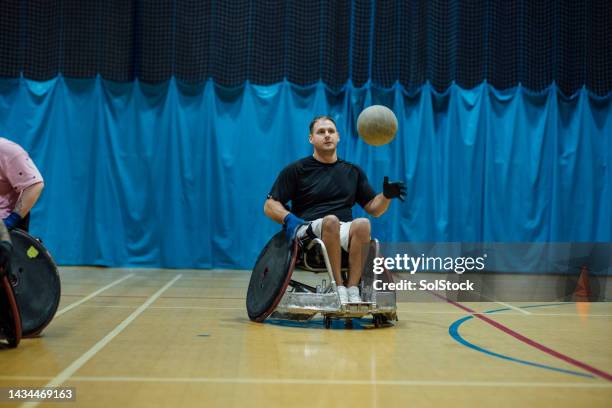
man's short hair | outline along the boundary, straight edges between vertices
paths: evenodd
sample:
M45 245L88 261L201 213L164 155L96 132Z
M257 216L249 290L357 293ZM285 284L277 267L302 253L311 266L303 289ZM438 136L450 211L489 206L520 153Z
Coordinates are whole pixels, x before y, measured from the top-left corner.
M310 123L309 128L310 134L312 134L314 126L318 120L328 120L332 122L337 129L337 125L333 118L327 115L322 115L314 117Z

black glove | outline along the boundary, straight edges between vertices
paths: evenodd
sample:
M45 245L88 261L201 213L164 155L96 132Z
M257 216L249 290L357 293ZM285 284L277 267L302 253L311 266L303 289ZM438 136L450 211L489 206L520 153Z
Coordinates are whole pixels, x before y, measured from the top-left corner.
M8 241L0 241L0 275L4 275L10 263L12 252L12 244Z
M383 185L383 194L385 198L390 199L395 198L399 198L403 202L406 195L406 185L402 182L397 182L389 183L389 178L385 175Z

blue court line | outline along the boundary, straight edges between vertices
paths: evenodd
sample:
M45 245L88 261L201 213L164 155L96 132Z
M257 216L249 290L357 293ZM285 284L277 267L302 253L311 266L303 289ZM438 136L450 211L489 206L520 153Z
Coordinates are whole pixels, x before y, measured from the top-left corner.
M494 352L481 347L467 341L459 333L459 327L465 322L474 318L470 315L457 320L449 326L449 333L452 338L461 344L465 346L488 355L521 364L550 370L576 376L588 378L595 378L595 376L590 374L555 367L537 363L512 357ZM549 306L564 305L569 303L559 303L555 304L549 304L525 306L521 308L545 307ZM513 310L510 308L503 308L483 312L486 314L490 314L504 311Z

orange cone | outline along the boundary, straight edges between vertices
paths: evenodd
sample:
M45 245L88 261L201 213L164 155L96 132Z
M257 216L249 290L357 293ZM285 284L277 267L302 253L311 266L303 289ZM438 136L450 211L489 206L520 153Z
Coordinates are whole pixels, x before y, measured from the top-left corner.
M588 274L588 268L582 265L574 294L574 298L576 303L576 308L581 320L585 320L588 317L590 309L589 297L590 295L590 290Z
M580 271L580 275L578 280L574 294L577 298L587 298L581 301L588 301L588 297L590 296L589 280L588 275L588 269L586 266L582 266Z

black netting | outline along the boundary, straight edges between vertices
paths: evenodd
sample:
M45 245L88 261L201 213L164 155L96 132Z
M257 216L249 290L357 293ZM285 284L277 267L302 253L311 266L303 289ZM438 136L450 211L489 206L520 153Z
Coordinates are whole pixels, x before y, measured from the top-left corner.
M392 85L400 76L400 53L393 52L393 50L401 49L402 45L401 38L403 28L399 25L399 17L404 14L401 8L404 3L398 2L382 2L377 5L375 18L372 53L372 69L371 76L377 78L381 85L388 87Z
M174 71L177 77L190 82L198 82L206 79L210 64L210 57L207 51L211 40L213 31L211 13L212 8L210 2L198 0L189 0L176 3L176 27L175 50L175 64Z
M351 18L352 24L350 40L351 44L351 58L349 70L351 74L351 79L356 86L360 86L367 82L370 77L370 62L372 22L371 14L373 10L370 1L362 0L355 0L352 5L352 16Z
M587 29L576 30L576 26L581 27L586 27L586 8L584 3L580 2L563 2L560 5L559 32L558 30L559 44L563 44L563 47L558 47L556 56L558 62L555 67L556 73L554 76L562 89L574 90L583 86L586 82Z
M247 80L261 85L286 80L302 85L323 81L333 87L341 87L350 79L357 87L368 82L390 87L396 80L411 90L429 80L438 90L448 87L453 81L464 87L472 87L486 80L501 90L520 84L534 90L544 89L554 81L568 94L584 86L600 95L612 92L612 8L607 0L482 0L464 1L442 0L340 0L336 1L260 0L207 1L193 0L2 0L0 16L0 77L15 77L21 75L43 81L60 74L71 77L91 77L99 74L110 80L128 81L138 78L147 82L165 81L172 76L191 82L200 82L210 78L225 86L237 86Z
M559 17L558 2L546 3L534 1L524 3L522 13L522 23L521 32L523 33L519 74L519 80L521 84L527 84L531 89L539 90L547 87L554 79L554 73L556 72L555 57L558 39L558 21Z
M91 0L103 4L100 11L98 38L96 42L99 56L98 61L98 71L103 78L119 81L132 81L136 75L136 57L139 53L136 43L136 29L138 20L134 1L114 0L107 2L100 2L96 0Z
M309 6L306 2L296 2L290 1L287 7L288 20L286 36L286 52L285 71L289 81L300 84L315 82L322 77L320 67L322 34L320 28L320 12L317 8Z
M321 46L321 63L315 63L319 71L319 75L315 80L321 79L326 83L335 87L339 87L345 84L350 77L349 72L350 63L351 35L351 18L350 14L351 6L351 2L347 0L341 0L333 2L322 2L323 12L320 24ZM300 82L307 83L305 80Z
M24 76L30 78L38 80L45 80L55 77L60 71L60 65L65 56L65 49L61 40L63 28L62 10L64 2L60 0L32 0L20 3L19 14L11 17L19 21L21 34L20 43L15 45L21 47L19 54L23 56L21 63Z
M22 66L22 57L20 54L23 48L20 44L20 40L21 36L19 31L20 25L18 20L20 4L20 0L8 0L1 3L2 10L0 10L0 77L18 77Z
M455 11L457 14L456 34L457 34L454 51L456 54L456 60L453 67L452 77L460 85L467 88L473 87L482 82L482 78L486 78L487 73L486 69L489 55L489 37L485 34L487 25L491 17L491 12L490 1L486 0L465 2Z
M593 1L587 9L586 24L586 87L599 94L606 94L612 91L612 6L609 1Z
M523 27L520 23L519 12L521 9L516 1L494 1L490 6L490 14L491 18L489 20L490 28L487 32L488 52L488 61L486 64L486 77L491 84L497 88L503 89L515 86L519 81L518 67L521 62L519 60L519 50L522 36L519 30Z

